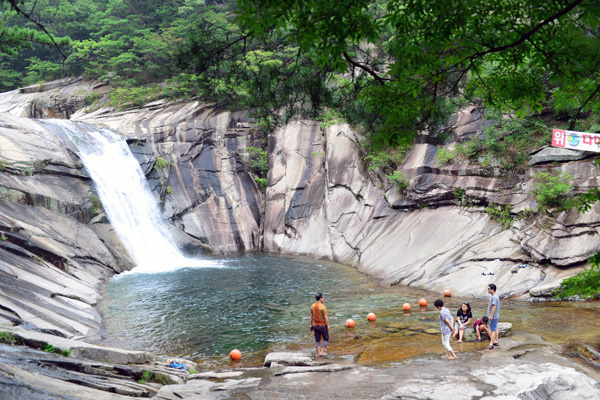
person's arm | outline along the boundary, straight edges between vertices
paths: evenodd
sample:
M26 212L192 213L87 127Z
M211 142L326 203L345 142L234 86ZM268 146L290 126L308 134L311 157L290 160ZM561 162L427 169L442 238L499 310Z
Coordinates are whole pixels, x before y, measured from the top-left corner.
M330 328L329 321L326 311L325 310L324 317L327 328L328 331Z
M489 338L491 339L492 338L491 334L492 336L491 329L490 331L489 326L485 326L485 328L484 328L486 332L487 333Z
M472 322L472 318L470 316L465 323L464 325L468 325Z
M310 327L314 326L313 325L313 323L314 317L312 308L311 307L310 320Z
M452 332L456 331L453 325L452 316L448 310L446 308L446 313L445 311L444 315L448 315L450 316L450 320L449 320L446 318L444 318L444 322L450 327Z
M495 303L494 305L493 303L490 311L490 315L488 315L488 317L491 321L492 320L492 316L495 314L496 307Z

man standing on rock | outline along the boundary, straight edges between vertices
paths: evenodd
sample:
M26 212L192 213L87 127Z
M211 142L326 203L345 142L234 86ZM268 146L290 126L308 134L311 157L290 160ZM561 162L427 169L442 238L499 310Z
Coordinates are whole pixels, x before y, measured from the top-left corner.
M310 329L314 331L316 345L317 355L323 356L327 347L329 339L329 322L325 305L323 303L324 299L323 294L319 292L315 297L317 302L311 306L310 325ZM321 337L323 339L323 343L321 347Z
M434 302L434 306L440 310L439 319L442 339L442 343L445 348L448 354L442 358L454 359L457 358L455 353L450 345L450 338L451 334L455 331L452 320L452 315L450 311L445 307L443 301L438 299Z
M488 293L492 296L489 304L488 309L489 327L491 332L490 345L486 348L489 350L493 349L493 346L499 346L498 337L498 325L500 304L499 303L499 298L496 292L497 288L495 284L489 284L487 289Z

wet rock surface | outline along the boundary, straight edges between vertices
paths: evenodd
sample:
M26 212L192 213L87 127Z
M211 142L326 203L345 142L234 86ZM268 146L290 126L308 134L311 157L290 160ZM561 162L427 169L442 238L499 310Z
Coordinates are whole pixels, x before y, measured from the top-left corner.
M449 395L463 399L600 399L599 370L588 370L574 358L567 359L536 335L520 333L502 339L501 346L490 350L457 351L458 360L441 359L442 351L423 357L402 360L383 369L356 364L350 358L331 355L315 358L311 352L275 352L264 357L271 360L271 367L251 368L236 367L196 372L197 365L184 360L176 360L186 364L187 370L170 368L168 358L143 352L134 352L86 344L75 340L14 329L12 333L19 344L0 344L0 391L3 399L43 398L48 399L119 399L145 397L168 400L233 399L334 399L349 398L390 400L397 399L446 399ZM42 351L39 346L49 344L60 350L70 349L68 356ZM96 349L84 353L81 349Z

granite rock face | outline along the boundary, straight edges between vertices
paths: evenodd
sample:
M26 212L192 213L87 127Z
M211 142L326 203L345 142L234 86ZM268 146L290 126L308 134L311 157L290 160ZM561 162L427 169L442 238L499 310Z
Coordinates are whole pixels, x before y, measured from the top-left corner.
M441 400L450 397L465 399L495 398L512 399L550 399L554 400L579 398L592 400L600 398L598 383L587 377L582 377L578 371L551 363L539 364L508 365L495 370L477 369L470 372L465 372L465 381L460 385L456 385L456 381L442 379L436 382L430 380L416 379L408 385L403 386L390 395L384 396L381 400L392 400L396 399L409 400L425 399L430 400Z
M122 249L106 246L107 242L115 241L114 235L102 222L91 226L90 221L99 210L93 204L94 191L91 181L82 171L82 166L57 139L32 120L0 114L0 139L2 166L0 173L0 318L1 324L17 325L65 337L84 337L95 333L101 327L101 320L94 306L100 298L100 289L109 277L132 267L129 257Z
M569 155L543 150L523 174L508 174L497 167L465 162L440 166L436 157L440 147L425 142L416 145L400 168L410 186L400 192L380 171L367 169L359 144L363 139L347 125L331 125L324 129L315 121L299 120L277 130L266 139L246 113L221 111L199 102L172 104L155 102L136 110L118 111L109 108L83 109L62 115L73 120L109 127L124 136L142 167L179 244L190 253L228 253L259 250L308 256L348 264L389 284L415 285L436 291L451 288L454 295L484 297L487 283L496 283L500 296L547 296L566 277L582 270L591 254L600 249L598 205L589 213L565 212L554 217L541 215L513 221L509 230L490 218L483 208L511 206L512 218L538 208L532 192L535 172L554 170L573 175L575 193L599 186L598 170L583 152ZM44 176L11 174L8 166L0 176L0 182L13 199L34 196L39 203L56 202L56 207L86 223L91 219L80 206L91 194L60 188L61 196L52 193L58 186L55 175L73 175L73 182L85 181L85 170L69 155L55 156L58 144L39 142L13 156L47 172ZM74 87L103 91L92 83L67 81L0 95L0 110L12 116L51 115L47 108L32 113L31 104L42 104L50 98L63 108L73 99ZM460 111L453 122L457 142L479 134L487 122L476 107ZM262 193L249 166L249 147L268 149L269 165L266 192ZM2 152L7 155L15 153L10 137L2 135ZM29 130L35 123L27 119L4 124ZM27 153L39 148L47 152L42 163ZM30 196L12 189L17 183L29 186ZM111 241L112 252L119 251L115 241Z
M315 123L299 121L276 132L270 139L270 171L265 210L264 250L304 255L352 265L391 284L398 283L417 286L441 292L444 288L453 288L453 295L484 297L487 284L495 282L502 297L542 293L541 288L554 288L568 275L581 271L590 255L600 249L598 222L598 205L590 212L581 215L574 211L560 214L556 219L542 217L515 221L509 229L490 219L482 205L511 206L514 212L528 208L538 209L532 193L533 176L538 170L532 166L523 177L504 176L498 171L477 166L459 165L448 167L437 167L436 147L428 144L418 144L405 161L402 170L410 181L409 192L401 193L382 176L366 168L357 150L361 138L345 125L330 126L320 136ZM551 168L573 175L578 193L598 185L598 168L589 162L577 161Z
M209 252L220 254L249 251L260 249L261 238L262 204L260 188L248 171L245 163L249 158L247 147L261 148L262 136L245 113L218 112L198 102L167 106L153 106L129 112L112 112L102 109L92 113L78 113L72 116L72 120L107 126L125 136L148 177L149 182L162 206L165 218L187 236L178 242L186 249L203 248ZM158 156L169 163L165 168L155 168Z

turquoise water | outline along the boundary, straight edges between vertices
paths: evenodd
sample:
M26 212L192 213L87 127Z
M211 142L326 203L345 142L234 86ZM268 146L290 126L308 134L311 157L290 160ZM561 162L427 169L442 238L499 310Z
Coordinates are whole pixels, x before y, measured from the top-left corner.
M323 291L331 325L330 354L369 365L386 365L410 357L438 356L444 352L440 342L438 311L433 305L435 298L442 298L454 316L462 301L470 301L475 319L485 314L489 299L483 287L480 299L443 298L440 294L402 286L382 287L373 279L350 267L302 258L257 253L231 257L210 259L218 268L186 268L170 272L149 274L127 274L112 280L100 308L105 318L107 339L103 344L135 350L144 350L186 358L208 365L223 365L229 363L228 354L234 347L243 352L243 365L260 365L267 350L312 350L314 345L309 326L309 308L316 292ZM529 302L501 300L501 321L513 323L513 329L538 334L552 343L565 343L571 340L595 341L600 330L600 313L596 303L557 303L533 304ZM457 352L467 353L483 349L486 343L453 343ZM349 317L357 322L356 329L347 330L344 323ZM377 313L377 321L373 323L365 321L368 312ZM427 308L418 308L419 298L426 298L430 304ZM412 313L402 313L402 305L407 302L412 305ZM586 321L586 324L568 324L564 329L564 321Z
M166 273L125 275L112 280L101 306L106 320L108 343L128 348L195 357L226 355L233 347L248 352L274 348L285 348L288 344L301 341L309 332L309 309L317 292L323 291L332 326L343 326L347 318L363 319L368 312L398 308L406 301L415 303L428 292L399 287L387 288L378 287L375 281L352 268L335 264L294 257L252 253L253 254L211 260L221 263L222 268L189 268Z

